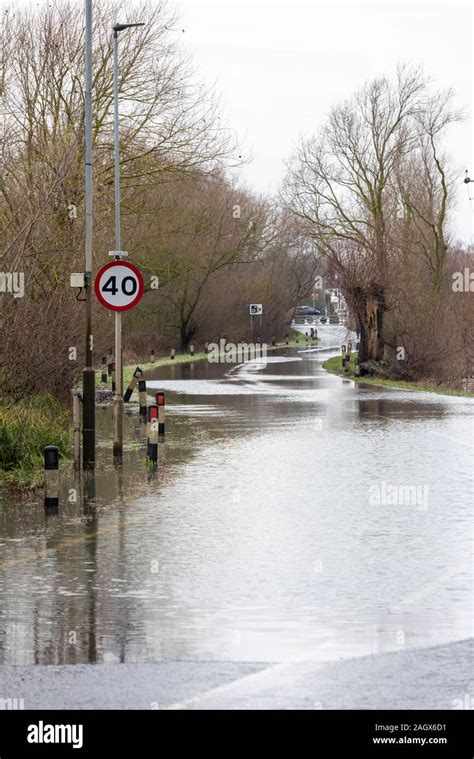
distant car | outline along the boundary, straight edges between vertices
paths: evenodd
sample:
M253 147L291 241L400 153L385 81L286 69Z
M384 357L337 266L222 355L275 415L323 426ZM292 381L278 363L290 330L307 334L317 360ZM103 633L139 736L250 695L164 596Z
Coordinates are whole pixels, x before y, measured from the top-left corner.
M305 306L298 306L295 310L295 315L298 316L319 316L321 312L317 309L313 309L312 307L304 305Z

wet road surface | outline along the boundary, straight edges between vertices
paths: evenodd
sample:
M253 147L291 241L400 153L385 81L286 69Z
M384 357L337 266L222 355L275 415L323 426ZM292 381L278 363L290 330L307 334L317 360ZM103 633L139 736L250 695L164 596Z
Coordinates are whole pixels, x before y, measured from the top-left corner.
M344 339L344 328L329 326L319 330L322 341L318 348L297 348L269 354L267 362L236 366L201 363L161 368L147 387L166 389L166 442L160 445L158 473L151 476L144 463L144 428L139 424L137 403L128 406L126 432L128 442L122 471L114 467L111 457L111 409L99 410L100 437L96 478L82 483L69 468L62 473L62 503L57 515L45 515L39 495L21 501L0 495L0 663L19 665L178 661L213 662L321 662L459 641L472 635L472 399L393 390L354 383L325 373L320 365Z

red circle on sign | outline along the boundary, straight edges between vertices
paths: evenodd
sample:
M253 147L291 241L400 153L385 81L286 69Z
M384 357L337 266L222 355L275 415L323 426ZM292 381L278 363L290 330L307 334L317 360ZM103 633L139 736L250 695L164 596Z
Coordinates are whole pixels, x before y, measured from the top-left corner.
M143 296L144 288L144 282L143 277L140 271L135 265L121 259L117 259L107 264L100 269L96 276L94 285L96 296L103 306L112 311L126 311L136 306ZM100 288L100 284L103 276L106 272L115 267L124 267L132 271L137 280L138 286L137 292L131 301L125 305L115 305L104 298Z

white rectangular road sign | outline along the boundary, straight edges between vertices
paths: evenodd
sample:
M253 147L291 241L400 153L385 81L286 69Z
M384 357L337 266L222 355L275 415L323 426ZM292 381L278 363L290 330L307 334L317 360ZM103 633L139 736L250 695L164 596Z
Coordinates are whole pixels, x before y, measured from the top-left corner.
M250 315L259 315L263 314L263 305L261 304L250 304Z

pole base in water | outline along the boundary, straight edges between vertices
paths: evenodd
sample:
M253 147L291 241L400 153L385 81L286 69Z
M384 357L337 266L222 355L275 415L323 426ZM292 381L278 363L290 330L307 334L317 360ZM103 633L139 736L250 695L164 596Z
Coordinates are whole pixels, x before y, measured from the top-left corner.
M150 462L154 464L156 464L158 459L158 446L156 443L152 443L148 442L147 449L147 457Z
M83 469L94 469L95 465L95 369L86 367L83 371L83 402L82 407L83 416L82 433L83 441Z
M59 506L59 498L55 497L45 497L44 500L44 508L50 510L57 510Z
M115 395L114 400L113 414L114 424L113 454L116 459L121 459L123 451L123 411L124 405L123 398L119 395Z
M114 443L113 448L113 456L115 463L122 463L123 453L123 447L120 445Z

